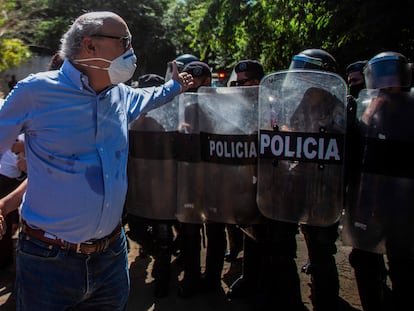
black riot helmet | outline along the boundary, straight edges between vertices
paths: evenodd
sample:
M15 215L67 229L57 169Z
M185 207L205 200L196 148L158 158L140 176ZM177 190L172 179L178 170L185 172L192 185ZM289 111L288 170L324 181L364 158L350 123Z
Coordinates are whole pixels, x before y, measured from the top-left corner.
M364 73L367 89L381 89L393 87L400 87L404 90L408 90L411 84L412 72L412 64L410 64L405 56L396 52L388 51L377 54L370 60L364 70Z
M187 64L193 61L199 61L199 58L191 54L183 54L173 59L176 61L179 73L180 72L181 72L185 66ZM167 67L167 69L165 77L165 81L168 81L170 78L171 80L172 72L172 62L168 62Z
M334 57L329 53L324 50L320 49L306 49L293 57L289 67L289 69L303 69L316 70L327 71L335 73L337 72L337 63Z
M176 61L178 66L178 70L181 72L185 66L186 65L191 62L195 61L199 61L199 58L191 54L184 54L179 56L174 60Z

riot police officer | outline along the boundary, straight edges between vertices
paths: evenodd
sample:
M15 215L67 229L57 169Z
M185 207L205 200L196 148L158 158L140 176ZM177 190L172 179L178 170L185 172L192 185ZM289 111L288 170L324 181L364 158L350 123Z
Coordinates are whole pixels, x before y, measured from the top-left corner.
M162 298L168 295L171 276L171 255L179 253L178 246L178 240L174 238L174 233L173 228L176 224L176 218L157 215L157 218L145 217L141 215L145 208L155 210L158 201L153 196L159 197L159 193L155 194L139 184L134 178L135 175L142 173L143 167L150 167L149 162L135 162L141 160L145 161L151 159L151 155L145 155L142 159L136 160L131 154L131 147L128 165L128 178L129 186L125 204L126 216L129 227L128 237L140 244L140 256L143 257L150 254L154 259L152 274L154 281L154 297L158 298ZM130 135L135 132L146 131L151 131L159 134L166 131L162 125L152 118L144 114L130 125ZM137 86L141 88L156 86L162 84L165 80L161 76L153 74L147 74L139 77ZM166 175L173 179L175 170L166 163L167 168L164 173L159 173L165 168L161 165L156 165L157 173L152 176L154 184L164 186ZM171 184L168 188L164 188L164 200L161 209L166 209L171 208L174 212L176 209L176 197L175 190ZM186 64L199 58L191 54L184 54L179 56L175 59L180 73ZM172 146L165 143L160 149L167 149L165 150L156 150L160 153L170 153ZM167 64L166 77L170 78L172 73L172 61ZM130 144L133 140L134 139L130 139ZM157 136L155 140L160 139Z
M178 287L178 296L181 298L189 298L197 294L201 291L221 290L221 276L224 263L224 259L226 243L225 236L225 227L224 223L212 222L207 222L206 224L185 222L180 220L178 226L178 232L179 246L181 251L180 256L182 263L184 272L184 276ZM211 82L212 76L210 67L206 63L198 61L191 61L185 65L182 71L189 73L194 77L194 86L187 91L196 93L201 86L211 86ZM204 117L198 109L198 104L196 103L184 109L185 120L183 127L187 127L187 131L191 132L198 129L198 120ZM205 228L207 237L206 266L204 274L201 274L201 253L201 238L204 233L203 228Z
M154 297L159 298L167 296L171 274L171 261L173 238L173 233L172 226L175 222L172 220L151 219L147 217L141 217L134 207L137 199L134 195L137 191L138 186L134 181L132 176L139 170L139 166L134 161L130 153L128 165L130 188L128 189L125 207L126 211L126 218L129 227L128 236L140 245L139 254L141 258L145 258L148 254L154 258L152 273L154 280ZM132 131L141 131L147 129L158 132L165 132L164 128L153 119L144 114L131 124L130 131L130 136ZM146 74L138 77L138 87L143 88L157 86L164 83L164 78L155 74ZM161 183L156 177L153 178ZM149 197L149 191L147 191Z
M301 224L300 227L305 239L308 250L309 262L306 267L306 273L311 274L311 300L315 311L320 311L324 310L329 311L338 310L339 296L339 280L335 257L337 250L335 243L339 235L338 232L339 221L331 225L327 226L317 226L306 224ZM304 69L325 71L337 73L337 63L334 57L326 51L321 49L306 49L293 57L289 69Z
M179 73L180 72L184 69L185 65L193 61L199 61L199 58L196 56L192 54L186 53L188 54L184 54L180 55L174 59L176 62ZM167 81L171 78L172 72L172 61L170 62L168 62L165 77L165 81Z
M337 199L338 195L343 194L343 183L341 177L342 165L321 165L318 160L302 161L305 151L301 149L283 150L282 136L297 142L307 140L306 135L326 135L337 134L342 137L345 132L345 109L346 87L345 82L339 76L324 72L336 72L336 60L328 52L318 49L310 49L301 52L293 57L288 71L270 75L262 80L259 101L260 114L266 125L260 121L260 152L258 170L258 207L269 220L260 256L266 265L266 274L260 279L263 290L265 305L260 309L268 309L276 306L282 310L307 310L302 301L299 277L295 259L297 251L296 236L299 230L299 222L307 223L301 226L308 248L310 263L307 267L312 279L312 302L315 310L338 310L339 282L335 259L336 247L335 243L338 236L338 221L343 200ZM267 157L263 152L262 135L274 135L268 140L275 141L280 138L272 150L278 149L285 157ZM324 221L308 215L323 215L331 220ZM288 154L297 154L297 159L286 158ZM331 207L338 208L338 212L330 213ZM295 140L294 136L299 133L305 135Z
M413 217L409 211L413 205L412 193L414 187L412 170L409 165L399 169L396 165L397 161L392 159L393 154L399 154L398 145L405 149L408 143L412 143L413 131L407 125L414 116L412 95L408 94L411 84L411 65L405 56L397 52L387 51L375 55L365 66L364 73L367 89L366 95L370 104L362 109L356 125L353 146L361 146L352 153L356 156L350 160L351 177L348 189L344 232L352 242L353 248L349 257L350 264L354 269L360 299L364 311L379 310L401 310L409 308L414 287L412 280L414 259L412 248L411 229ZM387 285L387 272L382 253L387 253L389 275L392 285L392 296ZM378 165L378 158L387 160Z
M380 310L386 305L382 299L378 299L378 297L389 297L390 290L386 283L388 273L383 254L369 251L357 248L353 248L349 256L350 265L355 268L355 276L362 306L365 311L370 310ZM364 73L364 69L368 62L367 60L353 62L346 67L346 79L348 86L349 94L354 102L358 98L359 92L366 88ZM354 123L349 125L348 136L352 140L352 129L355 125ZM349 116L355 120L356 115ZM350 151L350 158L352 156Z
M226 297L230 299L252 296L254 298L261 289L259 287L262 280L264 265L264 242L261 236L265 236L266 227L262 224L254 224L249 226L240 226L244 227L242 245L244 252L242 262L243 260L242 274L231 284ZM251 59L246 59L238 62L233 69L235 80L231 80L230 86L249 86L258 85L265 74L262 64L259 61ZM227 227L229 238L230 250L237 232L233 232L239 229L234 225L228 225Z
M354 97L355 99L357 98L360 91L365 88L365 79L363 73L364 68L368 62L365 60L361 61L357 61L352 63L347 66L346 71L346 78L350 95Z

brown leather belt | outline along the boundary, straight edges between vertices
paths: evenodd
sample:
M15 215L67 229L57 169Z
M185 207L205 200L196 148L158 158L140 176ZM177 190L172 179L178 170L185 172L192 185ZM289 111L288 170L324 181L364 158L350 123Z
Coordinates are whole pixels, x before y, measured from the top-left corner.
M26 239L30 239L30 237L40 240L49 244L51 244L50 249L54 245L56 245L63 249L68 249L76 252L77 253L84 254L88 255L101 252L108 248L110 246L120 237L122 225L120 223L111 234L101 239L76 244L65 241L57 238L54 239L47 236L53 236L40 229L36 229L32 228L24 221L22 223L22 230L20 230L28 235Z

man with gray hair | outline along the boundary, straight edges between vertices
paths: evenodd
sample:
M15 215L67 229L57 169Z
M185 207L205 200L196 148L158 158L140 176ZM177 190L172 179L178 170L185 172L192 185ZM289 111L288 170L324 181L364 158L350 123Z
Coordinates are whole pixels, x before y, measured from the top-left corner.
M25 133L25 142L28 180L14 192L0 201L0 239L4 230L4 217L21 203L22 228L19 237L16 261L16 310L126 310L130 284L128 271L126 239L121 220L127 186L126 170L128 154L128 123L138 117L140 113L159 107L192 86L192 77L188 74L179 74L175 64L172 79L159 87L147 89L135 89L123 83L130 80L136 68L136 57L131 45L131 34L125 21L119 16L111 12L89 12L78 17L63 37L59 54L64 61L60 69L31 75L19 82L0 108L0 155L10 147L19 133Z

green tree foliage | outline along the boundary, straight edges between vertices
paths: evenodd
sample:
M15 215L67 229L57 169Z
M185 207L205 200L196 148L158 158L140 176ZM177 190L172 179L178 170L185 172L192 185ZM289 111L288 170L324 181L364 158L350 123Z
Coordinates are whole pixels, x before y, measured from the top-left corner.
M352 61L363 59L369 59L381 51L390 50L399 52L407 56L413 61L414 53L414 20L410 8L412 5L412 0L346 0L338 2L334 8L330 26L331 39L335 54L343 68Z
M263 38L259 43L261 47L259 52L261 55L261 60L267 69L278 70L287 68L293 55L307 48L327 48L329 40L322 34L326 34L326 29L330 19L330 14L325 1L311 1L274 0L263 3L264 2L257 2L258 9L255 15L263 23L261 28L266 30L261 32L257 29L253 30L262 33Z
M164 75L167 62L175 56L175 50L169 39L165 37L165 30L161 23L163 12L167 10L168 0L142 0L138 1L116 0L78 0L74 1L60 0L33 0L21 3L21 11L29 12L20 23L9 30L9 36L20 38L29 45L41 47L51 55L59 49L60 39L63 34L76 17L88 11L103 10L113 11L123 17L127 22L133 37L132 43L138 58L138 67L135 78L144 73L156 73Z
M192 35L186 29L186 28L191 20L188 19L188 12L191 6L191 5L184 1L169 0L167 7L162 18L162 23L165 29L165 33L166 37L170 39L173 44L175 48L175 55L170 59L172 59L179 55L184 54L196 54L196 56L199 56L199 51L196 52L192 49L190 47L192 39Z
M414 20L410 15L410 0L259 0L208 0L204 1L189 0L180 2L180 6L171 6L167 15L177 14L174 9L185 7L189 18L181 18L183 33L171 39L175 46L180 44L183 37L193 52L212 65L230 68L239 60L245 58L254 58L260 60L268 72L287 68L293 55L307 48L324 48L337 58L342 73L348 63L362 59L368 59L383 50L392 50L400 52L411 58L413 57L414 41ZM178 23L174 28L180 28Z
M31 54L27 46L19 39L0 39L0 71L2 71L12 67L19 65L23 61L29 58Z
M185 1L188 12L188 18L183 20L186 32L190 33L192 38L189 46L199 54L202 59L220 68L231 68L239 59L250 58L259 59L268 71L282 69L287 67L292 56L306 46L311 46L315 44L320 47L326 45L319 31L326 27L330 16L325 1L281 0L254 1L250 0L218 0L200 1L191 0Z
M28 59L31 55L29 49L22 40L15 38L7 38L7 30L11 27L16 24L18 20L15 13L19 6L15 1L6 1L0 0L0 13L1 11L0 20L0 71L6 70L11 67L19 65L23 61Z
M8 27L2 27L1 38L17 38L29 45L47 47L53 52L59 48L59 39L74 18L86 11L97 10L111 10L121 15L127 22L133 35L133 45L138 58L138 74L151 72L163 74L167 62L183 53L191 53L198 56L216 69L231 69L238 60L246 58L260 59L268 72L287 68L293 55L307 48L324 48L336 58L343 72L348 63L361 59L367 59L384 50L392 50L400 52L412 59L414 48L414 20L411 16L411 0L208 0L142 0L138 1L116 0L46 0L0 1L0 7L7 3ZM0 15L0 23L4 22L4 18Z

